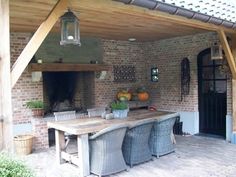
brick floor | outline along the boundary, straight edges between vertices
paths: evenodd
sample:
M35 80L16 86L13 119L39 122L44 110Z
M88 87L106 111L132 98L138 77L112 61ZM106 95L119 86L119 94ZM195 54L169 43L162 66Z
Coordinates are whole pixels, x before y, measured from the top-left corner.
M210 177L236 177L236 145L231 144L221 139L206 137L192 136L188 137L176 136L177 143L176 148L176 152L162 157L158 159L154 158L154 160L143 164L137 165L130 169L128 172L124 171L110 176L113 177ZM55 149L51 147L48 151L44 152L37 152L22 158L27 161L25 162L35 170L38 177L74 177L79 176L77 170L79 169L75 166L70 164L57 165L55 159ZM71 145L71 148L75 147L75 145Z

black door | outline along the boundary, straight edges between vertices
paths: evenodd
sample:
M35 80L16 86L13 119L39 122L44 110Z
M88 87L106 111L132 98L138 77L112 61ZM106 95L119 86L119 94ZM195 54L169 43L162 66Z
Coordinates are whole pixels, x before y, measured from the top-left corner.
M211 134L220 135L225 137L226 133L226 103L227 79L227 75L222 72L221 71L222 64L222 60L211 60L211 54L210 49L203 50L198 56L198 80L199 110L199 126L200 133L206 133Z

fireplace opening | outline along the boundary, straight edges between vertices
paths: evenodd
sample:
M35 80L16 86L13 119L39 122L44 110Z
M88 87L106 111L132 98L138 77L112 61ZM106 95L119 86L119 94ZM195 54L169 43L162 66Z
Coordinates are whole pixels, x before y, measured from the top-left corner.
M46 115L51 114L54 112L75 110L77 112L85 112L88 108L93 106L94 102L94 72L43 72L43 88L45 108Z

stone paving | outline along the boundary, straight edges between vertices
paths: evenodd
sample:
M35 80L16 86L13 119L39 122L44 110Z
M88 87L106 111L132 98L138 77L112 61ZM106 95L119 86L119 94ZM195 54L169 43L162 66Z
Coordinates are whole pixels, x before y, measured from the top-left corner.
M143 164L137 165L132 168L128 171L121 172L109 177L236 177L236 145L231 144L225 141L225 140L207 137L193 136L186 137L180 136L176 136L177 143L176 148L176 152L162 157L158 159L154 158L154 160ZM48 150L43 152L35 152L32 154L21 158L25 160L28 165L34 169L38 177L78 177L78 168L75 166L67 163L60 165L56 165L55 154L55 148L53 147ZM72 143L71 148L76 147ZM94 177L94 175L90 175L90 177Z

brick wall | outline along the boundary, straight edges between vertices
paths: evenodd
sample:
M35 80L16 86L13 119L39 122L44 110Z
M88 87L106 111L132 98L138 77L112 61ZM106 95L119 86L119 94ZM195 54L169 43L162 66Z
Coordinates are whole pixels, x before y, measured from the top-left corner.
M24 106L27 101L34 99L38 99L42 100L43 99L43 95L42 82L32 82L31 75L26 69L23 73L19 80L17 82L12 91L13 116L13 118L14 124L27 123L31 121L31 111ZM11 33L10 39L11 49L11 63L13 64L16 60L28 42L32 34L28 33Z
M145 52L143 48L144 44L135 42L135 43L125 41L121 41L103 40L103 62L109 65L131 65L135 66L136 74L136 82L124 82L120 83L114 82L113 70L108 72L104 80L95 79L95 106L105 106L114 100L117 93L120 89L127 88L135 89L138 87L147 85L148 80L145 60L146 60Z
M208 33L204 34L199 34L194 36L190 36L180 37L149 43L145 46L148 66L157 66L159 70L159 83L150 83L149 81L149 86L153 100L153 104L155 104L158 109L177 111L182 111L193 112L198 111L198 96L197 63L197 55L203 50L210 47L214 43L212 42L218 41L217 35L214 33ZM181 102L181 79L180 81L181 69L180 64L182 59L186 57L190 60L190 69L191 75L190 88L190 92ZM230 93L231 83L229 80L228 85L228 113L231 109L230 102L231 104L230 98L231 94Z
M156 105L158 109L162 109L176 111L187 111L191 112L198 111L198 94L197 71L197 55L203 50L211 46L213 42L217 40L217 36L213 33L194 35L169 39L153 42L140 43L138 42L116 41L110 40L102 40L103 50L103 62L110 65L131 65L135 66L136 74L136 82L116 83L113 77L113 70L108 72L105 79L101 80L93 76L99 73L87 73L87 79L82 78L79 80L85 84L81 87L85 100L91 100L88 102L84 102L83 105L106 106L115 98L117 92L123 88L129 88L134 89L141 86L146 86L151 94L152 104ZM46 123L42 120L32 120L31 112L23 106L28 100L35 99L43 99L43 86L42 82L31 82L31 75L26 69L18 81L13 89L12 97L13 105L13 114L14 124L18 124L32 122L34 134L36 138L34 148L47 147L47 134ZM181 103L180 98L180 62L184 57L188 57L190 61L191 74L190 93ZM31 34L27 33L11 33L11 53L12 63L15 61L27 43L30 38ZM159 70L159 82L155 83L150 82L150 70L152 66L157 66ZM231 80L228 80L227 84L227 108L228 114L231 114ZM77 96L78 101L81 101L81 96Z

